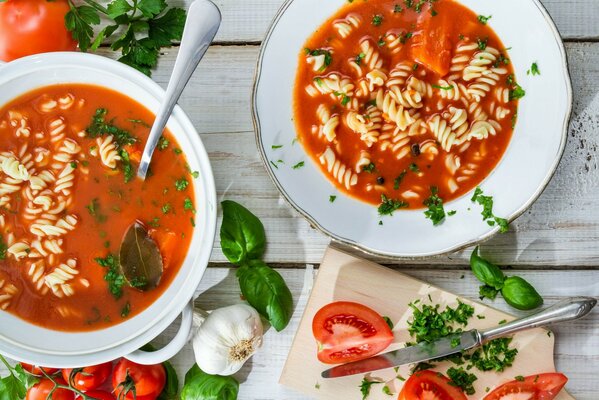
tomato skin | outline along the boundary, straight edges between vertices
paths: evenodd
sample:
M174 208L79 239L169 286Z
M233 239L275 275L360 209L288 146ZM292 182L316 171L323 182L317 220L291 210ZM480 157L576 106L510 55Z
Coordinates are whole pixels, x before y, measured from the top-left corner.
M322 362L328 364L336 364L356 361L368 358L386 349L391 343L394 337L391 330L383 318L375 311L359 303L340 301L323 306L314 316L312 326L313 334L318 344L318 359Z
M95 389L102 385L107 379L109 377L112 370L112 363L108 362L103 364L96 365L83 368L81 372L77 372L71 381L70 376L73 369L63 369L62 372L63 379L67 382L72 383L72 386L79 390L84 391Z
M110 393L102 390L91 390L93 391L89 391L85 392L86 396L88 396L94 399L95 400L117 400L115 399L117 398ZM77 395L76 400L82 400L82 396L78 396Z
M506 383L500 386L484 397L484 400L510 400L512 395L520 393L525 393L530 394L530 400L552 400L558 395L568 381L567 377L560 373L545 373L541 374L537 374L525 377L523 380L514 380Z
M127 375L135 385L137 400L151 400L157 397L162 391L166 382L166 373L165 369L161 364L151 365L142 365L123 358L115 365L112 379L112 383L114 390L114 394L118 399L121 392L127 393L124 399L133 400L134 396L132 391L127 391L121 384L127 381Z
M34 375L39 376L43 376L42 370L48 375L52 375L59 371L60 370L56 368L42 367L36 366L29 364L21 362L20 364L23 368L25 370Z
M46 378L42 378L37 384L33 386L27 391L26 400L73 400L75 396L73 392L69 390L60 388L54 391L51 397L47 397L54 386L54 384L52 381ZM67 385L62 379L58 378L56 382L62 385Z
M77 42L73 40L71 33L65 28L65 15L70 10L67 0L57 0L53 1L41 0L10 0L0 3L0 60L9 61L32 54L56 51L74 51L77 47Z
M466 395L457 387L450 385L450 380L442 374L430 370L426 370L414 373L405 383L399 395L398 400L467 400Z

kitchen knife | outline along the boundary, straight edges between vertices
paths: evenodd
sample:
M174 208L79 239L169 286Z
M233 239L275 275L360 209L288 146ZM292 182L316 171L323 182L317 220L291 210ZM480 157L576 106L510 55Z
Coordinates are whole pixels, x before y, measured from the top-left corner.
M521 331L581 318L588 314L597 303L597 299L590 297L574 297L559 302L552 306L537 313L484 331L472 330L453 334L430 343L423 342L418 344L382 354L366 359L337 366L322 372L322 378L333 378L370 372L402 365L422 362L444 357L475 348L490 340L512 334Z

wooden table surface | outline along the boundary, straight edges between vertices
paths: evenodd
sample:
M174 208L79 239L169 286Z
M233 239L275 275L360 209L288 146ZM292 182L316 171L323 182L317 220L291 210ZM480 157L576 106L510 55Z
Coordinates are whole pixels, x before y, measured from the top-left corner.
M330 240L311 226L284 201L267 175L257 152L250 112L250 91L260 44L271 20L284 0L215 0L224 17L219 33L179 102L200 133L211 159L219 198L239 201L260 217L266 228L268 240L267 262L279 270L290 286L296 303L295 312L290 326L283 333L267 332L263 349L235 376L242 382L239 399L302 399L306 397L278 385L278 379L325 248ZM533 283L549 305L569 295L599 295L599 173L597 151L599 140L599 2L595 0L542 0L556 23L566 43L574 94L574 110L565 154L554 178L537 202L513 224L509 233L495 237L484 245L485 253ZM567 388L577 399L599 400L599 311L595 310L587 319L555 328L557 340L556 357L557 367L570 378ZM478 284L467 270L468 250L448 256L394 263L391 267L463 296L477 298ZM209 268L202 281L203 293L196 302L205 310L239 302L239 289L234 273L222 254L217 239ZM166 49L152 77L165 88L177 53L177 47ZM180 379L193 362L193 351L188 345L173 361L180 373ZM173 333L171 329L155 341L159 344L166 342ZM192 0L170 0L170 5L187 6ZM503 310L509 310L501 299L493 305ZM117 56L104 47L100 53L110 57Z

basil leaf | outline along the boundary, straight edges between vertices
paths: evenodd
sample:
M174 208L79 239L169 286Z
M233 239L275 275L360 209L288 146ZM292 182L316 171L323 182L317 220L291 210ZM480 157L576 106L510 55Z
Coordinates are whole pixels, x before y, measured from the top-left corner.
M232 264L241 265L251 260L259 259L264 253L266 245L266 238L264 228L260 220L246 208L235 202L227 200L221 203L223 210L223 219L220 232L221 246L223 253Z
M181 400L236 400L238 395L239 387L239 383L232 377L228 376L226 377L206 374L195 364L187 373L185 377L185 383L181 395Z
M486 285L499 290L504 286L505 277L500 268L479 256L479 247L477 246L472 253L470 259L470 265L473 272L477 279Z
M178 389L179 385L177 374L170 362L167 361L162 363L165 369L166 375L166 382L164 388L156 400L177 400Z
M266 318L277 331L283 330L288 324L291 318L293 311L293 302L291 293L284 280L280 274L261 261L256 260L251 262L250 266L245 265L238 269L237 274L242 294L249 304L257 310L260 314Z
M513 307L520 310L530 310L538 307L543 304L543 299L533 286L521 277L515 276L511 276L506 279L503 287L501 290L503 296L506 302Z

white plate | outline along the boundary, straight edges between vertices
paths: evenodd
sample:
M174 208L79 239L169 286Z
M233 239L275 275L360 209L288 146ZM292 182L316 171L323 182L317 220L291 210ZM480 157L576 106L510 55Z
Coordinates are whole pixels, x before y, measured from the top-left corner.
M257 68L252 99L252 109L258 146L268 172L278 188L291 205L322 231L336 240L371 253L392 257L423 257L454 251L489 238L499 230L482 221L479 206L472 206L470 193L447 204L446 209L457 210L457 214L436 227L422 215L422 210L397 212L380 226L376 207L339 193L312 161L299 143L292 145L296 132L293 120L292 99L299 52L307 38L348 0L289 0L280 9L262 45ZM520 101L517 125L508 149L497 167L481 184L485 194L492 195L495 201L494 213L512 221L526 210L539 196L553 175L564 150L572 104L571 86L565 51L557 29L544 8L537 0L464 0L460 2L478 14L494 16L489 23L507 47L519 82L526 90L526 96ZM538 63L542 73L534 77L526 74L533 61ZM290 167L303 160L306 166L296 169ZM329 195L338 195L334 204L329 201ZM270 162L285 161L276 168ZM281 149L272 150L271 145L283 145Z

